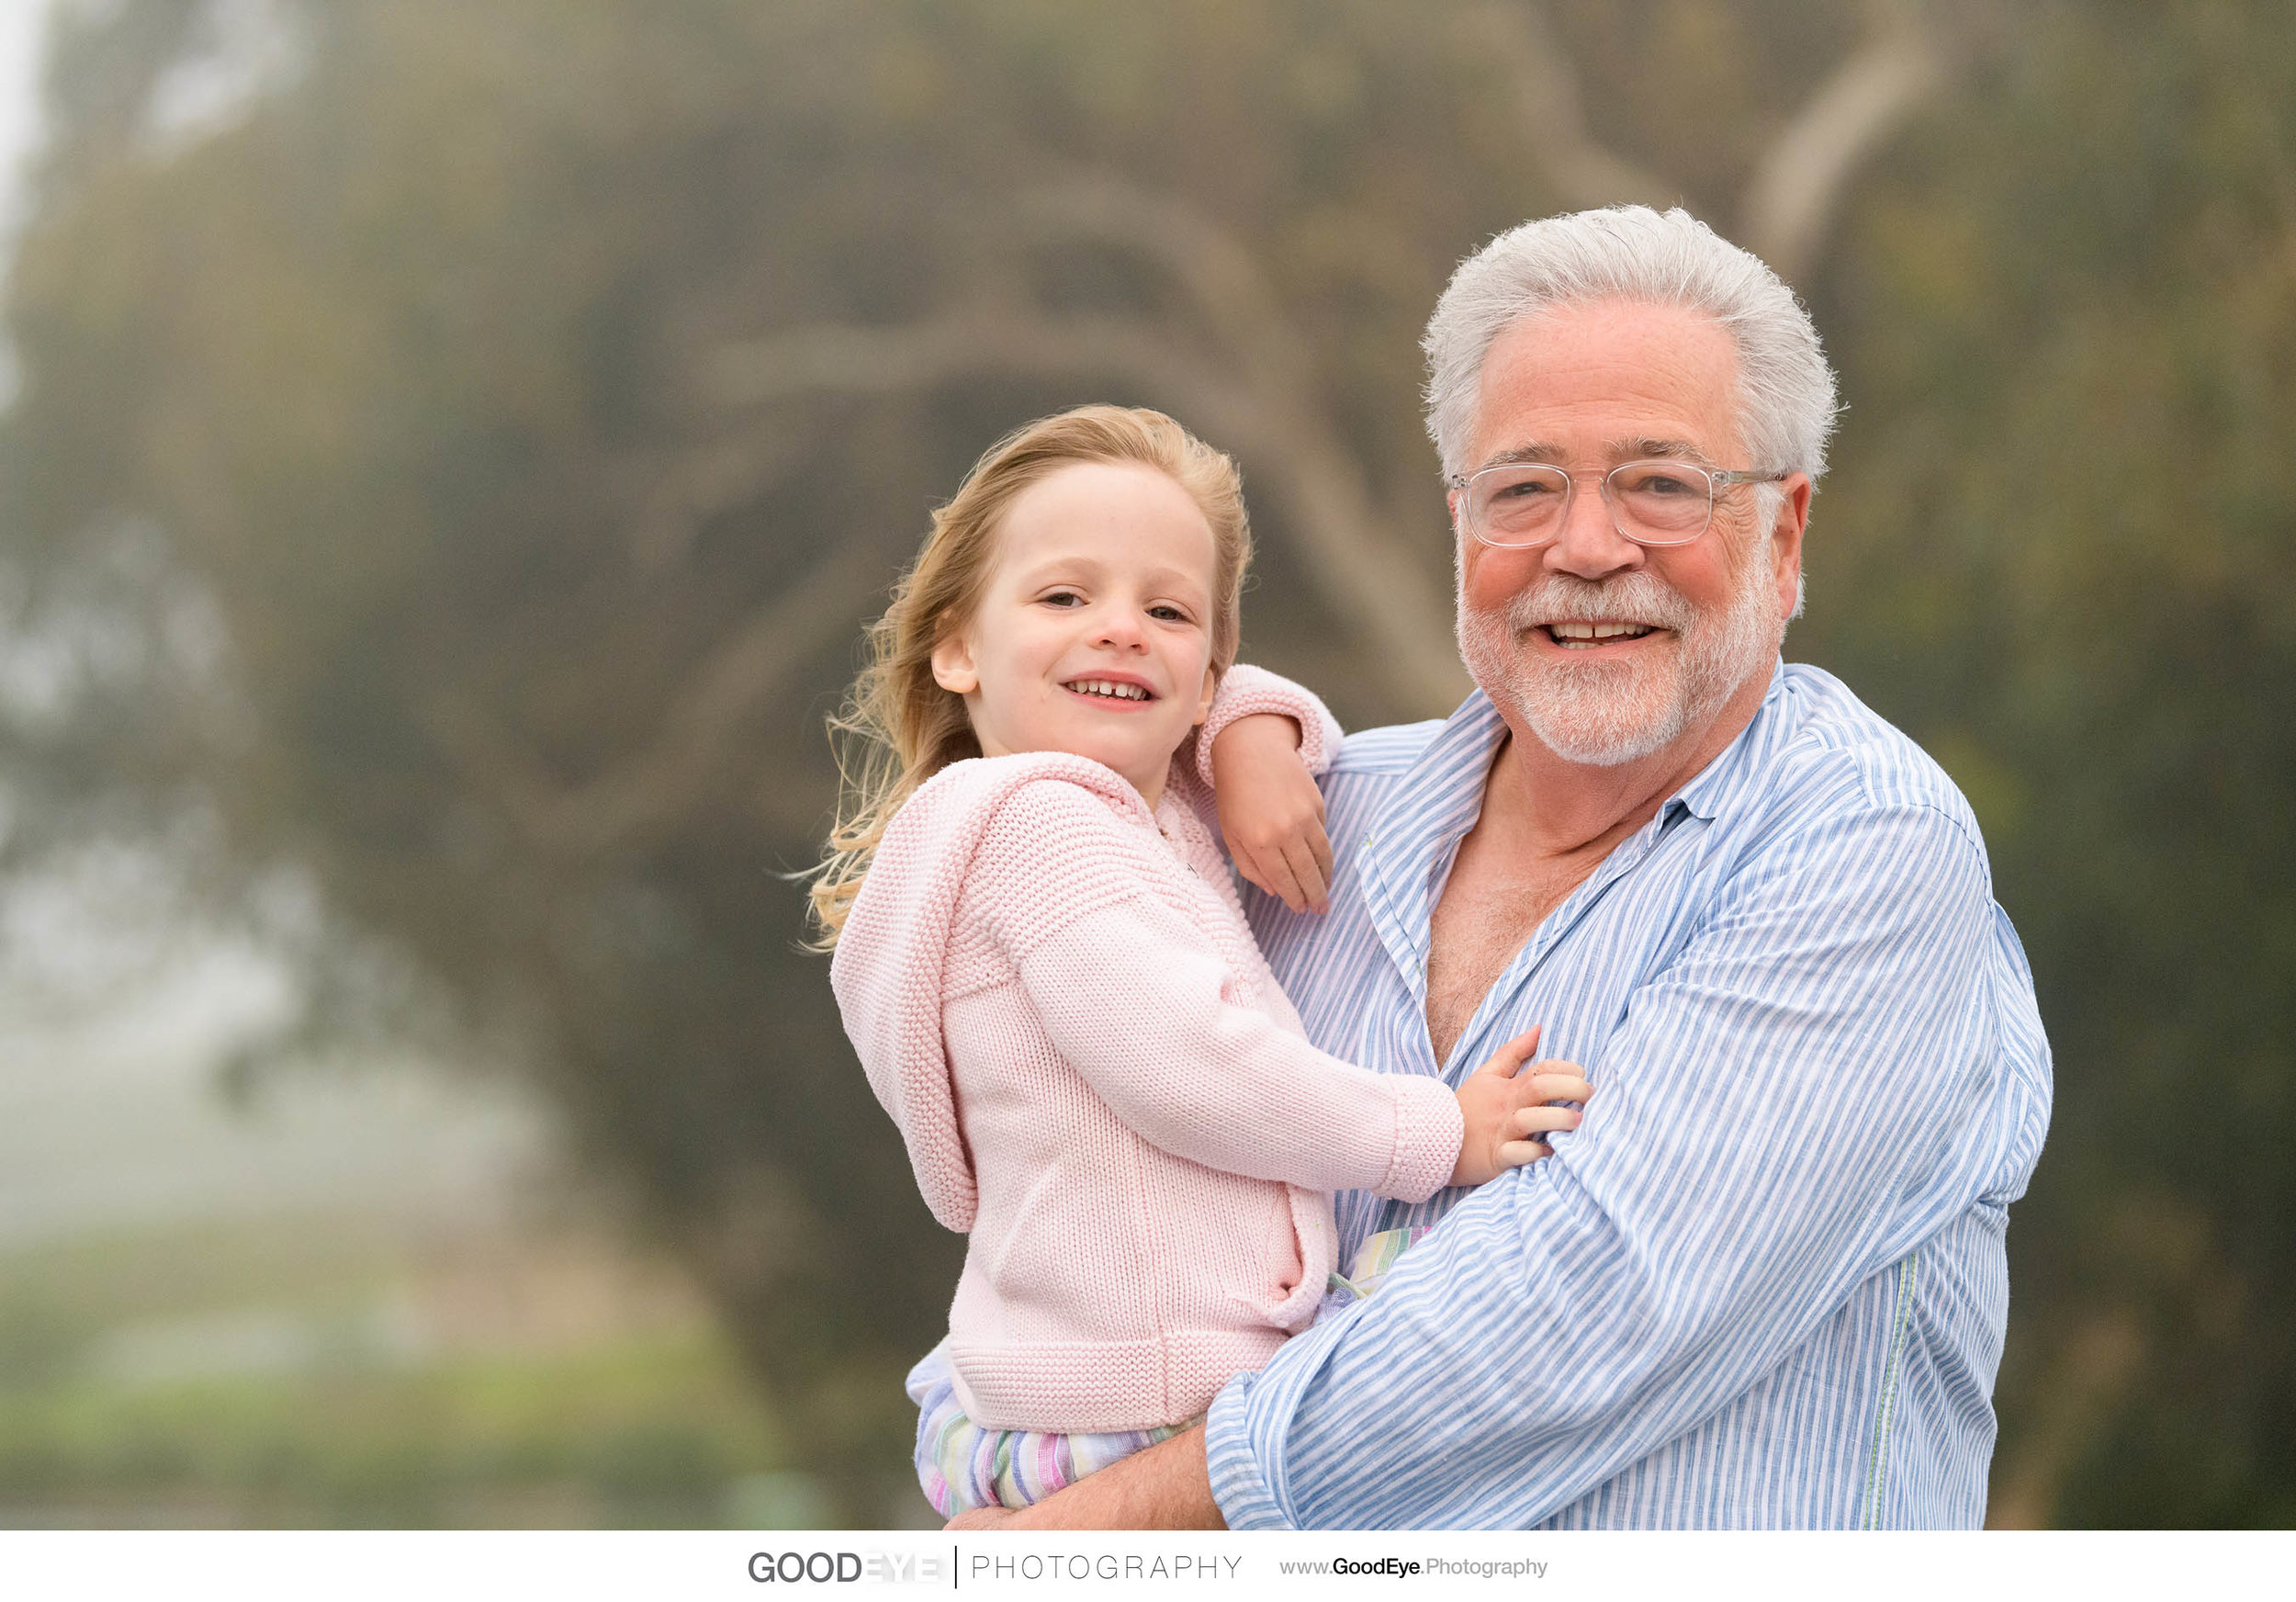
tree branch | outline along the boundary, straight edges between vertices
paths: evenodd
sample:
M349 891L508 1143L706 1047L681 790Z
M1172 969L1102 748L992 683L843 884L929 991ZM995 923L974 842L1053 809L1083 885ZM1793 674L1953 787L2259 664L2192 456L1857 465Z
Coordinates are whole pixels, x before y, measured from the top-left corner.
M1448 709L1464 691L1465 678L1450 642L1447 606L1373 511L1375 501L1357 466L1305 400L1304 378L1278 381L1276 373L1228 376L1183 350L1169 330L1130 318L1033 315L994 303L919 324L890 329L822 325L720 349L705 378L722 402L759 405L817 392L890 395L985 375L1125 381L1263 467L1291 510L1287 530L1302 549L1311 579L1342 622L1360 634L1407 705L1431 713Z
M1142 190L1109 172L1095 171L1022 193L1017 209L1023 221L1042 236L1090 240L1124 248L1160 265L1187 293L1221 347L1258 382L1289 385L1303 395L1312 390L1312 361L1250 251L1206 215L1176 199Z
M691 548L699 527L712 516L752 500L802 465L820 445L813 431L784 418L771 418L643 465L625 477L633 486L629 544L633 562L643 570L656 570L681 559Z
M1931 14L1908 4L1880 7L1864 43L1829 76L1763 155L1748 183L1740 208L1742 242L1790 283L1800 281L1810 270L1850 178L1947 80L1941 27Z
M1463 14L1458 24L1463 39L1476 51L1503 62L1528 152L1566 209L1641 203L1662 209L1679 202L1682 191L1603 146L1587 130L1575 68L1543 6L1526 3L1484 5Z
M887 577L882 552L855 544L821 563L717 647L666 709L652 744L593 779L572 787L558 784L519 751L476 708L451 703L433 707L429 728L477 789L492 797L528 838L550 855L579 858L639 846L685 815L727 764L758 746L744 735L813 656L858 632Z

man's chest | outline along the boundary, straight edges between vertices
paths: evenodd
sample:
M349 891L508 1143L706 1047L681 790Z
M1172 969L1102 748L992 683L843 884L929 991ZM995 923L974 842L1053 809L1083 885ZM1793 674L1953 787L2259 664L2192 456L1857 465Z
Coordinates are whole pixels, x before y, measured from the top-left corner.
M1437 1075L1455 1055L1464 1067L1535 1024L1544 1029L1541 1054L1595 1064L1638 988L1663 972L1696 919L1705 887L1694 826L1639 843L1593 867L1573 863L1536 879L1463 873L1464 861L1441 873L1442 846L1387 859L1362 849L1343 856L1329 917L1289 914L1265 897L1255 897L1253 921L1275 972L1318 1047L1375 1071ZM1342 840L1372 844L1339 808Z
M1436 1062L1446 1062L1474 1015L1539 925L1586 879L1600 859L1505 864L1476 851L1469 840L1431 914L1427 948L1425 1018Z

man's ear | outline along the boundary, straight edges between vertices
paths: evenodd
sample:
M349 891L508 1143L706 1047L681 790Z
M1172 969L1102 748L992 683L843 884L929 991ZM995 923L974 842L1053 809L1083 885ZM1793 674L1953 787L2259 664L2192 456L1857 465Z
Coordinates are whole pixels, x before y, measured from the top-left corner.
M957 631L944 637L933 649L930 660L934 680L939 686L958 695L969 695L978 689L979 678L968 640L962 631Z
M1801 556L1813 486L1807 475L1795 474L1786 481L1786 494L1769 532L1782 620L1798 614L1801 597Z
M1204 673L1201 694L1192 720L1193 726L1201 727L1207 720L1218 688L1218 676L1216 671L1208 664Z

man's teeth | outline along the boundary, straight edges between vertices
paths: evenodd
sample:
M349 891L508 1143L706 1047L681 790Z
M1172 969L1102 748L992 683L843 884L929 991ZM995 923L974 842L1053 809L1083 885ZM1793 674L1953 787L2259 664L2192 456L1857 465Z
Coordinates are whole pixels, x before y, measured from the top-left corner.
M1546 626L1559 644L1589 644L1615 638L1637 638L1652 632L1653 626L1632 623L1606 622L1587 623L1556 622Z
M1071 682L1068 687L1079 693L1128 700L1144 701L1151 698L1148 691L1142 686L1108 681L1083 680Z

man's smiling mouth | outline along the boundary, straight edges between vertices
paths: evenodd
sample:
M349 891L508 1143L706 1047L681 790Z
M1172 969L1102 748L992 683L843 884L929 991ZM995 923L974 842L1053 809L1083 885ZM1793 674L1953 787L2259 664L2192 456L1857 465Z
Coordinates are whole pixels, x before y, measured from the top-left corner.
M1082 679L1066 683L1064 687L1075 693L1103 698L1122 701L1142 702L1154 699L1154 695L1142 686L1106 680Z
M1555 622L1539 626L1539 631L1544 633L1555 643L1566 649L1584 649L1616 641L1641 638L1656 631L1656 625L1622 622Z

